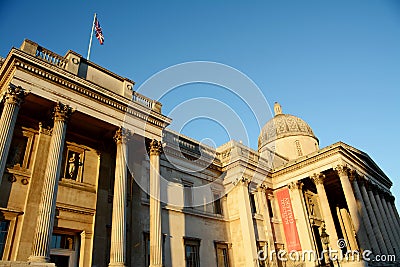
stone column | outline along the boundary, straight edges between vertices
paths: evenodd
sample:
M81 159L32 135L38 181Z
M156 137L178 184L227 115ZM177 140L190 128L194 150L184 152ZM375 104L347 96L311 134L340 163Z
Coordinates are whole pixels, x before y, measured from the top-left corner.
M117 149L116 154L115 179L114 184L112 217L111 238L110 259L109 266L125 266L126 260L126 219L127 210L126 212L127 200L127 186L128 172L127 168L128 156L128 148L127 143L131 133L127 130L121 127L116 132L113 139L115 140Z
M18 112L21 104L27 92L20 87L9 84L8 88L4 95L3 102L4 100L4 107L0 119L0 186L5 169L7 159L17 118Z
M380 230L376 216L371 203L371 200L368 194L367 190L365 186L366 181L364 180L360 180L359 183L360 188L366 208L366 210L370 219L372 227L374 237L375 237L379 246L379 251L375 252L381 254L387 254L387 250L385 242L384 242L382 234Z
M364 202L360 188L357 181L357 177L359 177L355 171L351 171L349 179L351 180L356 198L359 201L360 205L358 210L363 222L364 228L365 229L368 236L370 247L375 254L375 255L380 253L380 251L379 246L373 231L371 222L367 212L366 204Z
M296 220L297 228L301 230L299 234L302 250L310 250L314 249L312 242L312 235L308 218L304 201L303 190L302 192L303 182L297 181L289 184L288 186L290 190L290 194L292 199L293 210L294 214ZM312 262L306 262L306 266L307 265Z
M267 200L268 196L267 195L270 191L266 185L265 184L261 184L257 189L258 202L261 203L261 209L260 211L263 217L263 222L264 228L268 242L268 244L273 244L273 236L271 224L271 220L268 207Z
M162 267L162 246L163 238L162 240L161 221L161 215L160 192L160 177L161 179L159 168L159 158L162 151L162 146L161 142L154 139L150 144L150 267Z
M40 203L33 244L32 252L29 258L29 262L48 262L50 254L50 241L53 229L56 205L56 201L61 169L62 157L65 141L65 137L67 125L67 121L70 116L72 111L69 106L58 103L54 109L54 125L48 153L47 166L45 172L44 180Z
M381 246L381 251L385 254L393 254L393 250L390 243L388 235L385 228L384 227L383 219L377 204L375 198L373 191L374 190L374 186L370 184L368 184L368 188L367 186L369 198L371 202L372 208L374 212L380 232L383 238L383 240L385 244L384 249Z
M392 220L393 224L395 227L397 234L400 240L400 225L400 224L397 220L395 212L393 209L394 203L394 198L392 195L388 194L386 196L386 202L389 212L391 215ZM400 243L400 241L399 240L399 245ZM393 207L392 205L393 202ZM400 247L399 250L400 252Z
M387 205L385 196L384 195L388 193L383 193L381 196L381 201L383 208L384 212L385 212L389 228L393 237L393 241L392 243L394 246L394 250L395 250L397 255L400 255L400 239L398 233L398 227L400 227L396 224L395 223L394 225L392 215L389 210ZM397 225L397 229L396 226L396 225Z
M243 240L243 247L246 251L244 252L246 256L246 266L252 267L254 266L258 266L258 258L254 228L253 219L250 203L248 186L250 182L250 179L246 177L243 177L236 180L234 184L238 193L238 200L241 229Z
M400 224L400 217L396 208L395 203L395 197L393 196L391 196L389 202L390 204L389 205L391 208L394 216L398 224L399 226Z
M397 242L393 239L393 235L391 232L390 227L388 223L388 219L385 213L383 206L381 202L380 195L380 189L376 187L374 191L375 198L377 206L381 216L383 223L383 228L386 232L388 238L386 239L385 240L387 245L388 251L390 254L394 254L394 248L396 244L395 242Z
M315 184L317 189L317 193L320 201L320 206L326 227L326 231L329 236L331 247L333 247L337 244L338 238L338 237L334 222L332 215L331 209L329 203L324 186L323 182L326 176L320 173L318 174L314 174L311 178Z
M366 232L362 224L363 224L361 217L358 211L357 201L356 201L352 187L348 175L348 168L342 165L338 165L335 169L340 179L345 198L349 211L354 228L357 238L358 236L359 248L363 250L371 248Z

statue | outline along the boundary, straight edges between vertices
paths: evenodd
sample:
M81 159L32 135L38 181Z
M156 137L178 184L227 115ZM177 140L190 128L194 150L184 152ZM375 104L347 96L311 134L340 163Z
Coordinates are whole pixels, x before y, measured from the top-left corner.
M78 164L78 159L76 158L76 154L78 153L71 153L71 156L68 161L68 172L69 178L74 179L76 179L76 172L77 168L76 168Z

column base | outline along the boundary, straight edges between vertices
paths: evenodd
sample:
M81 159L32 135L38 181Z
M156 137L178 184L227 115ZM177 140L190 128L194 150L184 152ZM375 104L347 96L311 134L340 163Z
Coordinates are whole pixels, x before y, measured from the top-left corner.
M157 265L152 264L154 265L149 265L149 267L163 267L163 265L161 264L155 264Z
M28 258L28 262L33 263L49 263L50 258L43 256L31 256Z
M31 262L13 261L0 261L0 267L55 267L57 266L53 263L49 263Z
M119 262L115 262L113 263L109 263L108 266L111 267L128 267L124 264L126 263Z

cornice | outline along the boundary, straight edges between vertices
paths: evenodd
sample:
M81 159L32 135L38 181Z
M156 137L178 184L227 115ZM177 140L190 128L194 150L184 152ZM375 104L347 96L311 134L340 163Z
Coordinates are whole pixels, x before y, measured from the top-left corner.
M96 102L110 107L131 116L133 116L150 123L160 128L164 128L170 123L170 119L163 115L147 108L137 103L123 97L111 91L94 84L90 82L56 66L50 64L42 60L29 55L22 51L15 49L11 51L11 56L5 60L12 62L8 64L8 69L16 68L29 73L35 76L68 90L84 96ZM1 79L0 87L4 85L5 79ZM13 72L12 70L7 72L9 77ZM3 64L1 72L2 71L5 64Z

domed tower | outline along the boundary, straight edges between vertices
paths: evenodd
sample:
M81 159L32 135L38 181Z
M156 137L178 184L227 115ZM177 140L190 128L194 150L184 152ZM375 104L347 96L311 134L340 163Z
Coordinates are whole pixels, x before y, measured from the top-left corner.
M288 114L284 114L283 115L281 105L275 101L274 108L275 116L265 124L261 131L258 141L258 150L261 155L267 158L267 154L273 151L289 160L293 160L313 152L319 150L319 141L308 124L303 120L295 116Z

